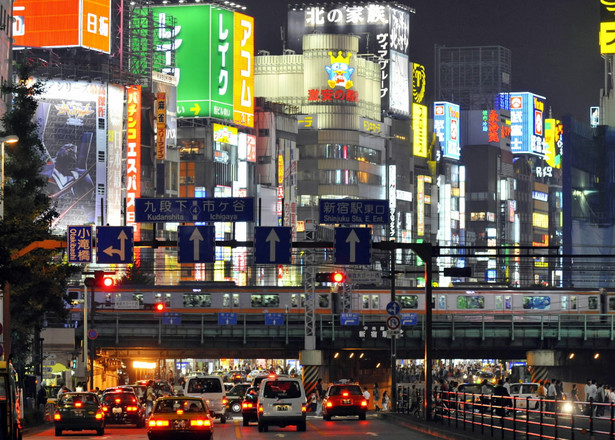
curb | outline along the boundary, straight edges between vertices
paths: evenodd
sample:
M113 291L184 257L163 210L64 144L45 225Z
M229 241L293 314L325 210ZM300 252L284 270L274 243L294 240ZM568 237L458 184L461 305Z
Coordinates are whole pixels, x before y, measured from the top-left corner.
M449 429L443 426L438 422L427 422L418 418L407 415L394 413L384 413L380 412L378 417L409 429L442 439L447 440L476 440L476 436L472 436L465 434L453 429Z

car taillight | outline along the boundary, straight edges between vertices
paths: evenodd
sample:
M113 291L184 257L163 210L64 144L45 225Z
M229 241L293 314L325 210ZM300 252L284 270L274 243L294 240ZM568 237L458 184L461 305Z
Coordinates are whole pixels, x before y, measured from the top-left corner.
M95 416L96 419L99 420L103 418L104 416L103 412L99 410L98 410Z
M222 402L224 406L225 405L228 404L228 400L227 398L223 398Z
M303 404L302 407L302 412L307 412L307 405Z
M106 406L103 407L103 412L108 412L109 410L110 409Z
M334 407L333 406L332 402L328 401L327 401L325 406L328 408Z
M152 427L165 427L169 426L169 420L151 419L149 421L149 426Z
M346 397L350 394L347 392L343 392L342 395L344 397Z
M207 419L197 419L195 420L191 420L190 422L190 426L206 427L210 427L211 425L211 421Z
M78 401L76 402L75 403L75 407L77 408L81 408L83 404L81 403L83 402Z
M258 408L258 412L260 412L260 413L264 412L264 410L263 406L259 406Z
M121 403L121 399L117 398L116 397L115 402L116 404L120 404Z
M248 409L253 407L253 404L248 402L243 402L242 404L242 408Z
M366 407L368 406L368 402L366 400L362 400L361 402L361 406L365 406Z
M60 413L59 412L55 412L57 413L54 413L54 420L61 420L61 418L62 418Z
M126 411L131 412L137 411L139 409L135 406L127 406L126 409Z

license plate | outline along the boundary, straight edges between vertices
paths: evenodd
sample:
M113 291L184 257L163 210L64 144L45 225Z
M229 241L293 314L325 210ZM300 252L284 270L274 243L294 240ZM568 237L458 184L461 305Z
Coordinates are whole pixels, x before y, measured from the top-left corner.
M290 407L290 405L277 405L276 409L278 410L276 411L289 411Z
M74 410L73 413L74 416L79 417L83 417L84 414L82 410Z
M343 399L341 404L348 405L352 404L352 400L350 399Z
M121 414L123 412L122 409L123 408L113 408L112 411L113 414Z

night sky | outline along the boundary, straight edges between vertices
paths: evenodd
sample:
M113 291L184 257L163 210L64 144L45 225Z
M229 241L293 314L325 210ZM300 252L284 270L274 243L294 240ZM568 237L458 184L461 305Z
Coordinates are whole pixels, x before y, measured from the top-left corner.
M434 45L459 46L500 45L512 50L512 92L527 91L547 97L547 112L550 108L555 118L570 114L583 121L588 121L589 106L599 105L600 90L604 84L603 61L599 52L598 37L600 0L513 0L502 2L495 0L405 0L399 2L407 5L417 12L411 16L410 60L426 65L428 77L428 95L431 91L429 84L433 82ZM280 26L286 26L286 14L289 2L285 0L238 0L240 4L247 6L246 14L255 17L256 39L256 50L267 50L274 54L282 53Z

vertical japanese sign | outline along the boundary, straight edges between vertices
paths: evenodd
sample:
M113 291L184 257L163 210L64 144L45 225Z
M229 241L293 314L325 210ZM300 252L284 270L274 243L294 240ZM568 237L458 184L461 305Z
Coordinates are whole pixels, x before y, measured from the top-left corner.
M164 160L166 156L166 127L167 113L166 94L162 92L157 94L156 105L156 125L157 129L156 148L156 158L159 160Z
M514 153L528 153L537 155L543 157L545 153L544 136L544 114L545 98L531 93L524 92L522 93L515 93L510 95L511 135L511 151Z
M126 213L125 224L135 226L135 238L138 238L139 228L135 220L135 199L140 196L140 189L141 183L140 178L141 172L140 168L141 162L141 85L127 86L127 136L126 171Z
M222 9L211 8L211 26L210 30L211 34L210 54L211 84L211 116L222 119L232 120L233 114L234 61L233 32L234 21L233 18L234 12Z
M92 226L67 226L67 237L68 263L91 263L93 259L92 244Z
M238 124L250 127L254 126L254 44L254 18L238 13L234 13L234 69L235 67L234 78L233 121Z
M427 116L428 118L427 106L412 103L412 120L413 142L413 152L415 156L425 158L427 157L427 129L428 123Z
M434 133L438 136L442 150L443 156L451 159L460 160L459 123L460 110L459 105L446 102L434 102Z
M417 236L420 237L424 236L425 218L425 176L419 175L417 178Z
M615 53L615 5L613 1L605 0L600 0L600 10L601 12L600 17L599 40L600 50L601 54L611 54Z

